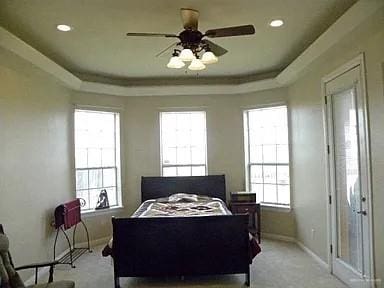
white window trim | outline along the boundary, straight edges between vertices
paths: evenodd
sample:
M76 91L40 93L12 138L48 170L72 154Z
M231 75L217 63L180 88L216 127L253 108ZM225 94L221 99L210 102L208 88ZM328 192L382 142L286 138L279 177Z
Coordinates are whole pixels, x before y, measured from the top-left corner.
M159 126L159 145L160 151L159 149L160 157L160 175L163 176L163 166L178 167L184 164L179 164L163 165L163 155L162 150L163 152L162 129L162 116L161 118L162 113L178 113L199 112L203 112L205 117L205 164L185 164L184 166L205 166L205 175L209 175L208 168L208 142L207 119L207 111L205 106L199 107L162 107L157 109L161 110L158 112Z
M81 210L81 215L87 218L100 215L106 215L115 213L119 212L124 209L123 201L122 197L123 191L123 177L124 173L123 168L121 164L123 155L122 134L123 129L122 127L123 107L113 106L98 106L83 104L73 104L72 107L71 127L72 131L72 174L73 176L72 181L72 185L74 193L74 197L77 198L76 179L76 162L75 153L76 149L75 142L75 110L84 110L93 111L108 112L119 113L119 118L118 125L119 133L116 138L116 142L119 142L119 157L116 157L116 167L120 167L117 169L116 182L117 202L118 204L105 209L98 210L94 209L85 210Z
M276 205L278 204L272 205L264 203L260 203L261 206L263 211L270 211L279 212L288 213L292 211L293 209L291 205Z
M109 208L98 210L94 210L96 209L91 210L81 211L81 215L85 218L97 216L106 215L115 215L116 213L120 213L124 211L124 206L120 205L121 206L114 206Z
M287 110L287 118L288 140L288 145L289 161L288 165L289 169L289 189L290 201L289 205L284 205L265 203L261 202L260 204L263 210L269 211L284 212L289 212L293 210L292 205L292 183L291 179L292 174L291 167L291 145L290 112L289 107L287 102L282 101L278 102L257 105L247 106L243 106L242 109L244 141L244 154L245 158L244 165L245 179L245 183L246 191L250 191L250 180L249 161L250 157L249 140L249 127L248 121L249 117L244 117L249 110L253 110L267 108L271 108L281 106L286 106ZM247 133L244 132L247 131Z

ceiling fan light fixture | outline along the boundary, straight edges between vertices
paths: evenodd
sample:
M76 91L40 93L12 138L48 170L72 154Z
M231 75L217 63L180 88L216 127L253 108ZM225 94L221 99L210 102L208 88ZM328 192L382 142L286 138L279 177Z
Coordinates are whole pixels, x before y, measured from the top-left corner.
M194 61L192 60L196 59L191 49L186 48L181 51L179 56L180 60L184 61L185 62Z
M172 56L170 60L167 65L168 68L175 69L179 69L185 66L185 63L177 56Z
M229 51L205 38L220 38L227 37L251 35L255 34L255 27L251 24L219 28L213 29L209 29L204 32L199 31L198 27L199 17L199 11L194 9L186 8L181 8L180 11L184 30L177 34L161 33L126 32L126 36L135 37L153 37L178 38L177 42L171 45L156 55L156 58L172 48L175 47L172 57L167 64L167 67L172 68L180 68L187 65L190 70L202 70L206 68L205 64L211 64L219 62L217 56L221 56Z
M200 59L196 58L194 59L193 59L191 63L188 67L189 70L197 71L202 70L204 70L206 67L202 62Z
M206 51L202 56L201 61L203 64L213 64L218 62L218 58L214 53L210 51Z

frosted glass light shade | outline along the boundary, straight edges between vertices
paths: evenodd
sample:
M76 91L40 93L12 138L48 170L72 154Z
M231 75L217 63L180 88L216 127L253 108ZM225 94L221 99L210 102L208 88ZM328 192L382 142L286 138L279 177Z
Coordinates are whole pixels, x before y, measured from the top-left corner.
M183 61L182 62L178 56L174 56L172 57L171 58L169 62L168 61L167 67L173 69L177 69L181 68L185 66L185 63Z
M193 50L187 49L183 49L180 53L179 58L183 61L188 62L186 61L191 61L195 59L195 57L192 51Z
M202 56L201 61L203 64L211 64L216 63L218 62L218 58L215 56L213 52L209 51L205 52Z
M206 66L202 63L200 59L194 58L196 59L193 59L191 63L188 67L188 69L193 70L202 70L206 68Z

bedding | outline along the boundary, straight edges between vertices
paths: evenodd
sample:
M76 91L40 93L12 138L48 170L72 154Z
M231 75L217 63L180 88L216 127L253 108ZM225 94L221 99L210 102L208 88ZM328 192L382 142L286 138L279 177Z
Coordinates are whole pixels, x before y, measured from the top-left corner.
M231 215L231 213L228 209L223 201L217 198L192 194L178 193L167 197L149 200L145 201L131 217L184 217L197 216L220 215Z
M201 217L215 215L233 215L221 199L193 194L179 193L167 197L148 200L142 203L139 208L135 211L131 217L138 217L142 218L149 217ZM250 262L261 250L255 238L249 233L250 247L251 254L250 257ZM105 257L112 255L112 245L113 239L111 239L102 251L102 255Z

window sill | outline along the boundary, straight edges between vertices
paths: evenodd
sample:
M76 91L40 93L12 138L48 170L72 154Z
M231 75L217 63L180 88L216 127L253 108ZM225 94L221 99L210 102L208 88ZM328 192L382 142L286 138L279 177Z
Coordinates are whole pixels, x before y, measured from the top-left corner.
M124 210L124 207L122 206L115 206L110 208L97 210L91 210L83 211L81 212L81 216L85 218L93 217L97 216L106 215L118 213Z
M291 206L277 205L273 205L261 203L261 206L262 210L269 211L277 212L290 213L292 210Z

